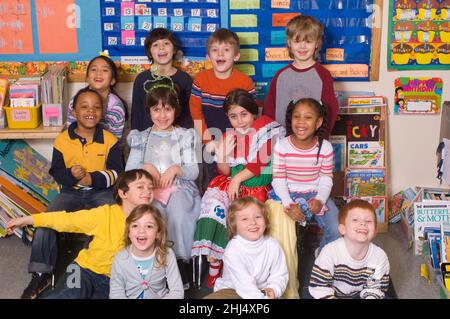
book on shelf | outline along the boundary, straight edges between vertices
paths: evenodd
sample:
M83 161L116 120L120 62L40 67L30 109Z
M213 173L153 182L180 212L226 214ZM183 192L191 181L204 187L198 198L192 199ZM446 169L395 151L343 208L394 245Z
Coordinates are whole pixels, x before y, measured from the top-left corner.
M26 211L24 211L21 207L17 205L1 192L0 193L0 210L2 213L0 216L0 228L3 228L3 234L6 230L6 226L9 221L15 218L23 217L29 215ZM13 231L17 236L27 243L31 242L33 234L34 228L32 227L25 227L23 228L17 228Z
M447 220L441 223L441 255L440 253L441 258L441 262L440 267L443 280L444 284L449 291L450 289L450 224Z
M4 176L0 175L0 191L2 192L11 199L20 205L26 210L31 213L37 213L44 212L47 206L43 204L42 201L36 199L31 195L27 192L18 186L11 182Z
M34 197L41 198L46 206L59 192L59 186L49 173L50 166L50 162L26 143L24 140L0 140L0 168L1 172L10 177L34 193Z
M419 255L422 253L422 249L425 238L425 228L436 228L440 227L441 223L450 221L450 202L446 201L436 201L434 202L414 202L414 251L415 255Z
M362 142L348 142L348 160L347 167L352 168L375 168L384 166L384 141L374 141L372 142L366 141Z
M344 135L331 135L329 140L332 145L334 153L334 164L335 164L333 172L338 172L345 171L346 165L346 155L347 143L346 136Z
M392 196L389 206L390 210L388 215L389 223L395 223L400 221L402 212L410 206L417 193L411 188L407 188L399 192Z
M347 168L345 174L345 196L350 197L361 197L382 196L386 196L386 176L384 168L379 168L353 169Z
M381 120L382 118L379 113L372 113L368 114L364 113L353 113L345 114L339 113L333 130L330 135L342 135L346 136L348 142L377 141L384 140L383 133L384 133L381 129Z

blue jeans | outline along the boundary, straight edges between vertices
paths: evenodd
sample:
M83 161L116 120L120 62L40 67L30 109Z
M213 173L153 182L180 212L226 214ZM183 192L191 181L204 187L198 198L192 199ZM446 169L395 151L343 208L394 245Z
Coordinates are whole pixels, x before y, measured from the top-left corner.
M312 215L312 220L316 221L319 226L323 231L323 236L321 240L319 249L321 250L325 245L341 237L338 228L339 223L338 220L338 209L332 199L329 197L325 205L328 209L325 214L320 216L316 215ZM296 203L295 197L302 197L307 201L312 198L315 198L317 194L316 192L312 192L308 193L290 193L291 197ZM281 201L281 199L277 196L273 190L268 193L269 198L274 200Z
M68 275L63 289L59 292L53 293L46 297L46 299L109 299L110 282L110 278L105 275L97 274L88 269L81 267L76 264L71 264L81 270L79 278L69 278L73 275ZM73 288L68 286L69 281L74 287Z
M95 190L83 191L62 190L50 203L47 208L46 212L59 211L64 210L68 212L72 212L84 209L91 209L106 204L114 204L115 201L112 195L112 188L100 191ZM49 228L39 228L35 231L33 239L30 260L28 267L28 272L54 273L58 254L58 237L57 232Z

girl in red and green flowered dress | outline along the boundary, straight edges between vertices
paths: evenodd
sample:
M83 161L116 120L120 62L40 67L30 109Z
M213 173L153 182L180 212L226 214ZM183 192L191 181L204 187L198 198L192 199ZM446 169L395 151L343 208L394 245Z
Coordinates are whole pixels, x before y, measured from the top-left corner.
M192 251L192 257L206 255L210 264L210 269L207 279L207 286L212 287L216 278L220 277L220 271L222 266L221 259L228 241L226 218L228 207L234 199L249 196L256 198L264 203L267 197L272 177L271 159L272 139L284 136L284 128L267 116L256 118L258 111L258 106L253 96L243 89L237 89L232 91L226 96L223 107L233 127L225 133L217 148L215 156L220 174L211 181L202 199L200 216L197 222Z

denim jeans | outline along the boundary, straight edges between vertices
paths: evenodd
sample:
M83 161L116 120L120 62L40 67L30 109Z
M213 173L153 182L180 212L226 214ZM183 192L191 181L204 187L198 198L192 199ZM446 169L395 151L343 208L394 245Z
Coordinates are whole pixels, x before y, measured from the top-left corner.
M46 212L59 211L64 210L68 212L72 212L84 209L91 209L106 204L115 204L112 194L112 188L100 191L95 190L83 191L62 190L50 203L47 208ZM58 254L58 236L57 232L49 228L39 228L35 231L33 239L30 260L28 267L28 272L54 273Z
M332 199L330 197L324 205L329 209L322 215L313 215L312 220L316 221L319 226L323 231L323 236L321 240L319 249L321 250L325 245L341 237L338 228L339 223L338 220L338 209ZM307 201L312 198L315 198L317 194L316 192L311 192L309 193L301 193L299 197L303 198ZM269 198L276 200L280 200L273 191L269 194ZM291 193L291 198L293 197L293 193ZM296 193L297 196L299 193Z
M109 299L110 282L110 278L105 275L97 274L88 269L81 267L76 264L70 265L80 269L79 278L71 278L69 277L77 274L68 274L64 287L60 292L53 293L46 297L46 299Z

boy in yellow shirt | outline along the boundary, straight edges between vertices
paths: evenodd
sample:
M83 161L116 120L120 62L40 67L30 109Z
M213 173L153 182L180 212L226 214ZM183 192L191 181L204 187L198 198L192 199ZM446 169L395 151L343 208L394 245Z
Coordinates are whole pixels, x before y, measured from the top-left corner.
M82 210L72 213L68 213L64 211L38 214L15 219L10 221L7 226L8 234L12 234L15 228L30 225L49 228L62 232L83 233L94 237L87 248L82 249L75 260L75 264L80 269L78 281L74 284L68 280L63 290L55 294L49 296L49 298L62 299L85 299L94 298L107 299L109 295L109 278L114 255L124 247L125 220L133 208L141 204L149 204L153 199L153 191L154 181L152 177L147 171L140 169L126 171L120 177L114 189L114 197L117 203L112 205L105 205L89 210ZM36 291L35 299L43 291Z

